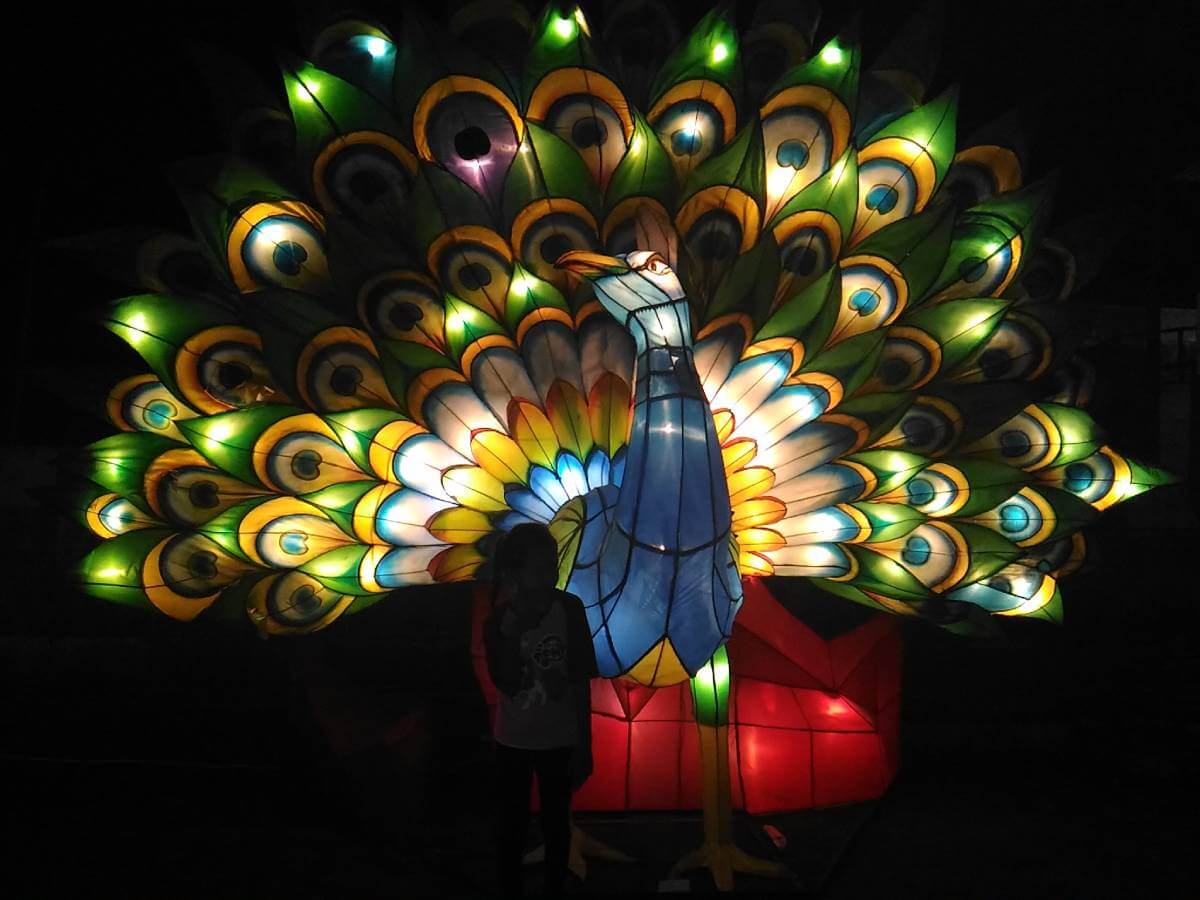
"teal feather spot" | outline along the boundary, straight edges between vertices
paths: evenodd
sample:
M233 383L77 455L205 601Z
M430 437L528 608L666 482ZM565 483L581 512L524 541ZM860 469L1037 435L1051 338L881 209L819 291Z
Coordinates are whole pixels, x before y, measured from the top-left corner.
M572 244L569 237L563 234L552 234L542 241L539 250L542 260L553 266L558 259L568 252L575 248Z
M999 440L1000 452L1006 457L1019 457L1028 453L1032 446L1030 439L1024 432L1017 430L1010 430L1001 433Z
M987 262L979 258L972 257L963 260L960 264L959 269L960 277L968 283L973 283L983 278L987 272Z
M807 164L810 154L809 147L800 140L791 139L782 142L776 152L776 162L782 167L790 167L797 170L801 169Z
M925 538L918 536L910 536L906 542L901 554L903 561L911 565L921 566L928 562L932 553L931 545Z
M933 484L928 480L924 478L914 478L907 484L907 492L909 500L911 504L918 507L923 506L929 503L934 499L935 491Z
M215 508L220 502L220 493L218 485L213 481L205 479L194 482L188 487L188 500L195 507L199 509L208 509Z
M481 290L492 282L491 272L483 264L472 262L464 265L458 270L458 277L464 288L468 290Z
M302 615L310 615L316 612L321 607L321 601L313 586L307 584L299 586L290 596L289 601L291 610Z
M278 243L274 249L272 257L275 267L281 272L290 276L294 276L300 273L304 262L308 259L308 253L302 245L293 241L284 240Z
M889 185L877 184L868 190L865 201L866 208L885 214L892 211L898 203L899 195L895 188Z
M167 428L178 412L175 405L166 400L157 399L150 402L143 411L142 418L149 427L159 430Z
M350 365L340 365L335 368L330 378L330 386L334 392L342 396L355 396L363 379L363 373L358 367Z
M202 549L191 554L186 561L186 566L190 575L194 579L202 580L214 578L218 574L217 557L215 553Z
M999 512L1001 530L1007 533L1019 533L1028 527L1030 520L1029 512L1020 505L1012 503L1002 506Z
M786 271L803 277L812 273L817 267L819 259L818 253L812 247L806 246L787 248L781 255L781 265Z
M852 294L849 300L849 306L861 316L866 316L872 313L879 306L879 295L874 291L866 289L861 289Z
M1093 484L1095 477L1090 467L1084 463L1073 463L1065 469L1065 485L1067 489L1075 493L1079 493L1085 491Z
M988 586L997 591L1007 594L1013 594L1013 586L1010 580L1001 576L993 578L988 582Z
M572 141L577 148L586 148L603 145L607 138L607 128L601 120L594 116L579 118L572 127Z
M912 369L912 365L906 360L900 357L892 357L883 362L879 368L879 376L884 383L890 386L898 385L908 377Z
M110 531L118 534L123 532L135 523L136 519L128 500L120 498L106 505L99 514L102 522Z
M303 449L296 453L291 460L291 469L294 475L301 479L311 481L319 477L322 460L320 453L311 449Z
M303 555L307 549L307 539L306 535L300 532L289 532L282 535L280 539L280 546L283 551L289 555L298 556Z
M979 362L980 370L987 379L996 379L1004 377L1013 367L1014 359L1006 350L999 348L989 348L980 355Z
M691 156L699 152L703 146L703 136L699 130L691 127L678 129L671 135L672 151L678 156Z
M912 446L918 448L925 447L933 443L938 437L937 427L927 417L917 414L907 416L900 424L901 431L906 441Z

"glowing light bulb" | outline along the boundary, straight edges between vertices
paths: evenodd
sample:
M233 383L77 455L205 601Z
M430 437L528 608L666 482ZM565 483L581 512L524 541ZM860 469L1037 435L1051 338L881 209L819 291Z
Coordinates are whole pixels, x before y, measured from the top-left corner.
M839 699L830 699L826 705L826 715L839 716L849 713L849 709L846 703Z
M107 579L117 578L122 576L123 570L117 568L109 567L97 571L96 574L98 578Z
M1110 502L1117 502L1130 496L1136 495L1131 472L1126 471L1117 476L1114 482L1113 495L1116 499Z
M729 674L729 665L726 657L723 655L719 658L714 658L711 664L713 668L715 682L719 691L728 684Z
M147 322L145 316L141 313L136 313L128 319L127 326L130 332L130 340L135 344L140 344L143 340L149 336L146 331L147 327Z
M379 37L371 37L366 40L365 47L370 56L377 59L385 55L388 48L388 42Z
M295 93L298 100L302 102L309 103L315 102L316 97L319 93L320 89L320 83L313 80L306 80L300 79Z
M832 173L832 181L835 186L839 184L845 174L848 164L848 158L844 157L833 166Z
M567 40L574 36L576 25L571 19L557 18L554 22L553 27L556 32L562 39Z
M818 513L813 516L811 526L813 535L821 542L835 542L840 540L841 530L841 524L835 516L827 513Z
M523 276L519 276L512 281L511 287L513 291L523 294L528 294L534 287L534 283L532 279Z
M713 47L712 54L712 61L715 63L722 63L729 55L729 48L723 43L718 43Z
M217 422L210 426L206 435L206 442L209 449L214 449L220 446L227 439L232 435L233 431L232 425L227 422Z
M768 197L774 200L780 199L790 186L797 170L784 166L773 169L768 175L767 179Z
M641 151L643 144L641 134L635 134L633 137L628 150L632 153L638 153Z
M830 44L821 50L819 56L821 61L829 65L836 65L842 62L844 55L843 51L834 44Z
M318 575L325 577L335 577L342 574L342 566L335 560L330 560L326 559L316 563L313 568Z
M574 8L573 17L576 23L582 32L587 35L590 35L590 30L582 9L578 6Z
M984 324L992 317L993 313L989 311L982 311L968 318L965 324L963 331L968 332Z

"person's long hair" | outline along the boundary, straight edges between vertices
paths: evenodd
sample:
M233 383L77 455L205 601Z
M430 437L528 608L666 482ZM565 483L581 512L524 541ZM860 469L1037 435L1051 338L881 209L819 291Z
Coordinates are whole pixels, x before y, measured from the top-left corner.
M548 559L557 559L557 542L547 527L539 523L524 523L516 526L502 536L496 545L492 560L491 602L494 607L498 599L500 591L506 579L514 578L529 555L536 553L546 554Z

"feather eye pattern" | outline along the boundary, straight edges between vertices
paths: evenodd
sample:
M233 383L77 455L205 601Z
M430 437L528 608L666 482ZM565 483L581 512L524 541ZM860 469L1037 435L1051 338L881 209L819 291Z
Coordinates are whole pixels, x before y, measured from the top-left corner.
M999 614L1060 618L1058 579L1080 564L1083 526L1102 511L1168 479L1111 447L1080 404L1087 394L1052 322L1075 276L1071 250L1045 237L1052 190L1027 178L1025 142L1012 115L959 142L956 91L924 99L929 72L866 71L854 33L814 42L815 20L756 17L746 34L720 9L682 33L657 4L617 4L608 23L591 23L578 7L552 4L535 18L472 5L442 28L412 14L395 23L337 21L318 34L306 57L283 61L284 109L257 109L255 122L290 122L291 169L267 171L239 159L197 161L174 172L195 238L139 236L134 251L137 291L112 305L104 324L143 357L148 370L119 382L106 399L116 434L79 453L78 518L100 541L78 569L89 593L189 620L201 615L247 618L267 635L307 634L414 585L481 578L496 536L520 522L547 523L560 543L561 583L594 570L593 630L611 673L658 685L688 676L728 634L740 599L739 576L808 577L837 597L962 629L968 606ZM700 568L655 569L635 539L612 530L635 489L640 503L684 505L691 490L706 491L717 533ZM709 443L695 458L655 419L642 446L636 392L664 372L702 402L679 420ZM601 277L676 278L680 292L620 321L568 258ZM663 624L604 605L616 583L641 585L646 605L661 602ZM646 335L676 335L669 356L647 356ZM665 622L705 618L701 594L714 612L693 634ZM674 47L643 39L652 20Z

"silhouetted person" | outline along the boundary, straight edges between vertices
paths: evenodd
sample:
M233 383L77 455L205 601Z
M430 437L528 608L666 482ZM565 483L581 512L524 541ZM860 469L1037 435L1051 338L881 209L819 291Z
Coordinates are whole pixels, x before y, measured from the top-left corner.
M558 575L557 545L547 527L522 523L503 537L494 554L492 608L484 630L490 676L500 692L494 729L498 806L499 877L503 897L515 897L521 894L522 858L529 817L532 774L536 772L539 786L540 819L545 845L545 894L556 897L563 893L570 842L570 796L592 772L589 679L596 674L596 661L581 599L555 588Z

